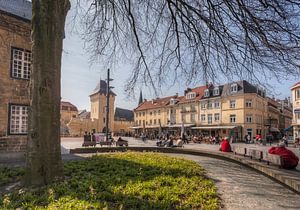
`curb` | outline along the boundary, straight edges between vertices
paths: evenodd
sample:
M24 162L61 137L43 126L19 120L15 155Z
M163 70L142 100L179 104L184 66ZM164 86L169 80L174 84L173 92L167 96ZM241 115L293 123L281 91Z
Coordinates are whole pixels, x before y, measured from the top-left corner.
M224 153L217 151L218 152L197 149L197 150L192 149L174 148L149 147L103 147L99 148L95 147L93 148L78 148L70 150L70 154L76 154L97 153L120 152L132 151L143 152L155 152L166 153L187 154L192 155L209 157L219 159L236 163L245 166L262 174L266 176L288 188L300 195L300 173L296 171L287 170L283 169L279 169L278 167L267 165L262 162L255 161L243 156L234 155L233 153Z

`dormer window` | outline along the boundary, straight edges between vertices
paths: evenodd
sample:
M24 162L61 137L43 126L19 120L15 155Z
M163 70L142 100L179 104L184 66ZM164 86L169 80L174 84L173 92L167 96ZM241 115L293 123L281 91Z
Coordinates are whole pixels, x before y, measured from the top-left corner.
M206 89L204 92L204 97L209 97L209 89Z
M231 85L231 93L234 93L238 91L238 85L235 83Z
M219 92L219 87L215 87L217 88L214 88L213 93L214 96L218 96L220 91Z
M186 98L187 99L192 99L196 97L196 93L194 92L189 92L191 93L187 93Z
M176 104L178 100L173 98L171 99L170 100L170 105L175 105Z

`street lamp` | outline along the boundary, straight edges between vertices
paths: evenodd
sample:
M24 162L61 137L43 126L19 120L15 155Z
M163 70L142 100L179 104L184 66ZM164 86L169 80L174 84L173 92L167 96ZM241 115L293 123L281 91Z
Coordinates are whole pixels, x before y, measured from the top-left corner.
M105 120L106 124L106 141L108 141L109 131L109 103L110 89L115 88L111 86L110 85L110 81L112 81L114 80L110 78L110 69L108 69L107 72L107 80L106 78L107 83L106 98L106 122Z

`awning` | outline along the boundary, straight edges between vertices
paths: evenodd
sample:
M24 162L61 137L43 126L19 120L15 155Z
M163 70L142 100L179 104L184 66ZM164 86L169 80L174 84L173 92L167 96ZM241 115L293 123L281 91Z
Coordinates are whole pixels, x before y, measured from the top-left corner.
M237 126L201 126L199 127L194 127L191 129L204 129L202 130L209 129L232 129L236 127Z
M275 127L271 127L270 130L272 132L280 132L280 130L279 129Z
M293 126L290 126L284 129L285 132L292 131L293 130Z
M167 127L172 128L177 128L178 126L178 128L183 126L181 125L183 124L177 124L173 125L170 125ZM184 127L190 127L195 126L195 124L184 124Z
M135 126L131 127L128 128L132 129L141 129L143 127L139 126Z
M294 113L300 113L300 109L296 109L295 108Z

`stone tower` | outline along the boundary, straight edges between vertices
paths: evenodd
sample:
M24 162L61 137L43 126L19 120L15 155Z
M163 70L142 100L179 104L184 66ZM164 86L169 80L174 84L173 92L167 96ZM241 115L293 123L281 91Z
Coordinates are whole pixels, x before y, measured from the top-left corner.
M102 80L100 80L93 92L90 96L91 108L91 119L97 121L97 125L96 132L102 132L105 130L106 114L106 105L107 85L106 81ZM114 106L115 98L116 94L112 91L110 89L110 96L109 101L110 99L109 105L110 103L109 124L109 130L111 131L113 130L114 120Z

